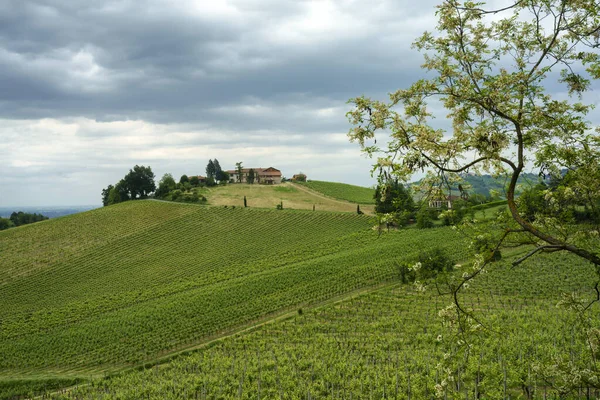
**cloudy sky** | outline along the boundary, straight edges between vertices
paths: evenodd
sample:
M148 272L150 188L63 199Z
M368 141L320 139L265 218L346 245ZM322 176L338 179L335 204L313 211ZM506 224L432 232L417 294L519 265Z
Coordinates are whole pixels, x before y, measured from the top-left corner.
M168 171L177 178L183 174L203 174L209 158L217 158L224 169L231 169L238 160L248 167L277 167L288 177L302 170L312 179L338 181L368 186L374 183L369 173L371 161L362 156L357 145L348 142L347 99L363 94L383 99L388 92L408 85L423 74L419 68L422 57L409 47L415 37L434 26L434 0L373 0L368 2L351 0L95 0L4 0L0 2L0 206L100 204L100 190L123 177L134 164L150 165L158 178Z

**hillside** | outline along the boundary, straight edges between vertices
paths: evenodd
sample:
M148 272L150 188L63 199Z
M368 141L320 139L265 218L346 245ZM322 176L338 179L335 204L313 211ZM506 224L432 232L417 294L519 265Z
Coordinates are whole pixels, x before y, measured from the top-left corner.
M372 205L374 204L374 189L342 183L311 180L307 182L296 182L298 184L329 197L336 199L359 204Z
M474 193L486 196L490 196L490 189L499 192L500 196L504 198L504 191L509 182L508 178L499 177L495 178L489 175L479 175L465 174L463 177L464 181L470 185L469 193ZM540 179L537 174L527 173L522 173L518 180L517 195L521 192L523 188L534 186ZM458 188L453 189L458 191Z
M0 322L0 377L5 386L18 385L20 379L62 379L93 376L156 360L274 315L388 281L397 275L397 261L414 259L420 249L440 243L458 258L467 257L466 246L453 246L458 237L451 229L394 232L380 237L372 230L369 217L346 213L211 207L152 201L133 201L0 232Z
M529 362L551 362L552 357L565 356L580 365L586 365L590 353L572 342L571 327L562 309L556 307L561 291L589 293L594 277L593 269L565 255L560 257L543 257L524 263L517 277L509 263L504 263L477 281L461 300L469 308L476 308L487 327L498 331L471 342L472 360L454 383L442 387L444 360L448 357L447 348L456 346L452 337L445 337L449 330L440 326L439 312L452 301L446 296L440 296L434 289L418 295L409 285L393 284L331 304L291 315L286 318L222 340L165 364L127 373L67 392L62 398L249 398L400 398L431 399L437 386L447 398L528 398L553 398L541 372L531 370ZM593 398L576 396L559 398Z
M364 398L403 397L409 389L413 398L431 398L433 388L439 384L448 349L457 346L438 316L452 300L433 288L422 294L399 282L399 264L412 263L421 251L440 246L459 265L472 257L462 235L449 228L398 230L378 235L369 217L348 213L201 206L148 200L129 202L0 232L0 398L43 393L52 398L327 398ZM500 398L503 386L517 399L522 391L546 393L543 375L525 369L534 361L548 361L557 354L585 366L590 354L573 340L564 309L555 307L563 291L590 297L594 282L594 271L574 257L564 254L533 257L515 269L509 261L528 249L514 249L460 295L463 305L477 314L493 333L479 337L471 343L475 356L456 385L446 390L471 398ZM80 385L66 391L54 391L74 384Z
M248 207L257 208L274 209L282 201L284 209L312 210L314 204L316 211L352 212L356 212L356 204L361 198L356 196L342 197L332 196L319 190L301 190L305 187L289 183L284 183L277 185L266 185L232 184L202 189L201 194L207 198L210 205L243 207L244 196L246 196ZM369 204L373 204L373 190L350 185L322 182L334 187L346 186L359 189L370 193L371 199ZM373 206L366 205L360 209L368 214L373 212Z

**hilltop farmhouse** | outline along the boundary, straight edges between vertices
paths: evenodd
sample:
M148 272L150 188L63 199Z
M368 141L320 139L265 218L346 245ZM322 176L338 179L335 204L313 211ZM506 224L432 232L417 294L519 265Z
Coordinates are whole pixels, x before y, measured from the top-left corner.
M231 179L235 182L239 182L248 183L248 176L251 169L255 170L254 171L255 177L254 183L267 184L277 184L281 183L282 179L282 175L281 171L273 167L267 168L244 168L241 170L242 174L241 179L240 178L237 170L227 170Z
M453 207L453 203L458 200L462 200L460 196L450 195L442 199L435 199L429 200L429 208L436 208L438 209L443 208L452 209Z

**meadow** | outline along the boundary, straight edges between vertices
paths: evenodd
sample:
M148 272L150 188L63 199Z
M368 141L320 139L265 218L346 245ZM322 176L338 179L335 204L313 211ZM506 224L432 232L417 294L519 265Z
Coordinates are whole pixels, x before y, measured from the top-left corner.
M297 182L296 184L301 185L314 191L335 199L366 205L374 205L374 195L375 189L342 183L310 180L306 182Z
M248 208L254 208L275 209L278 204L283 203L284 209L312 210L313 206L318 211L347 212L356 212L356 201L344 199L338 199L333 196L327 197L318 191L304 190L304 186L300 187L290 183L284 183L276 185L242 184L236 183L223 186L217 186L209 188L203 188L200 193L208 199L208 204L218 206L231 206L242 207L244 203L244 196L246 196ZM372 200L361 206L361 210L368 214L373 214L374 204ZM369 191L371 198L373 190L350 185L345 185L354 188L358 188ZM344 185L344 184L331 183L331 185Z
M369 217L355 214L290 210L269 210L199 206L148 200L129 202L0 232L0 389L56 383L61 380L88 379L153 362L288 312L327 301L337 296L389 282L397 278L397 264L415 259L421 249L440 245L459 259L468 257L466 246L455 246L460 237L450 229L398 231L378 236Z

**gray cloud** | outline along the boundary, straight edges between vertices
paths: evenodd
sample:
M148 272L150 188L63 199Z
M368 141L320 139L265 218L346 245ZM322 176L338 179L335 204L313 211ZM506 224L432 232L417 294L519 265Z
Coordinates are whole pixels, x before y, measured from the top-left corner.
M195 10L192 2L145 1L141 2L65 2L49 1L9 1L0 20L0 66L3 72L0 85L4 89L0 114L5 117L33 118L82 115L97 119L141 118L163 122L199 121L208 118L201 111L205 108L239 103L247 97L291 103L294 99L289 92L328 97L342 102L356 93L390 90L390 82L398 81L398 71L414 71L417 64L405 62L414 29L406 30L407 22L431 14L430 8L416 9L383 1L365 7L357 2L321 3L299 2L241 2ZM331 5L318 8L314 4Z
M357 146L348 142L345 135L349 128L345 115L349 98L363 94L383 99L387 92L406 86L423 75L419 68L422 58L409 45L422 31L434 29L434 0L418 2L379 0L366 3L355 0L235 0L220 2L140 0L4 0L0 5L0 205L57 204L98 204L100 189L122 177L135 164L151 164L157 176L169 171L176 176L194 171L201 173L208 159L216 157L228 168L241 159L247 165L275 165L287 176L302 170L315 179L337 180L369 186L374 182L369 175L370 160L361 157Z

